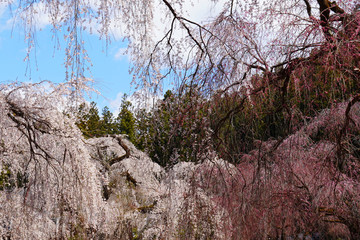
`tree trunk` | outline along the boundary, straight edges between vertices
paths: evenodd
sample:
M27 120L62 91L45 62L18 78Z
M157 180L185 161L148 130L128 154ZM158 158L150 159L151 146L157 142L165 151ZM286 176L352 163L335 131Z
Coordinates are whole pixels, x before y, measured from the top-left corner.
M317 0L318 3L320 8L320 15L321 25L324 33L327 39L327 40L331 40L332 38L329 25L330 13L330 11L333 11L334 13L343 14L346 12L341 8L339 7L335 1L333 2L331 2L327 0ZM343 19L341 16L341 20Z

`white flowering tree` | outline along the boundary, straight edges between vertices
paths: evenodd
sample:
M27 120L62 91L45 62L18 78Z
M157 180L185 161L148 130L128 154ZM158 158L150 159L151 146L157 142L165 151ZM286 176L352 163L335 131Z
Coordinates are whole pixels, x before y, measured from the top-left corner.
M235 238L240 234L254 238L291 236L299 231L316 231L315 225L308 224L310 219L314 224L323 223L318 213L322 211L331 216L328 220L341 224L344 235L358 240L359 232L358 159L353 142L359 131L358 118L351 119L352 108L360 98L356 93L359 89L358 81L360 56L359 45L359 14L356 1L342 0L337 3L326 0L261 0L215 0L217 15L205 21L196 21L186 13L191 1L173 0L102 0L38 1L27 0L14 3L17 18L25 28L30 53L35 46L36 26L39 14L46 15L56 37L63 34L67 43L65 50L68 93L62 87L46 92L33 85L19 85L2 86L0 100L1 204L0 208L1 236L24 240L32 234L39 239L49 238L42 233L49 233L52 238L80 235L101 227L102 218L98 206L102 206L100 190L96 181L94 166L84 148L80 134L71 120L52 104L66 95L78 94L88 89L86 72L91 68L91 61L87 55L83 35L85 31L96 32L109 44L114 30L120 29L120 35L129 41L127 52L132 60L134 75L139 85L156 90L164 79L169 78L176 83L180 93L194 86L207 99L222 99L229 96L236 98L222 115L217 116L210 132L217 141L214 150L224 149L224 137L220 133L221 128L234 114L256 112L252 116L265 112L282 113L288 135L298 130L323 107L331 107L335 100L348 101L341 110L343 118L337 118L333 131L314 130L313 140L308 140L313 131L304 129L293 137L254 143L255 148L238 167L238 181L221 176L207 180L221 179L214 184L214 199L220 207L225 201L229 215L229 236ZM327 136L326 144L316 142L316 134ZM219 195L219 187L226 189L240 189L234 193L229 191ZM190 102L179 112L186 116L188 107L198 102ZM247 227L247 218L254 221L260 218L259 223ZM240 215L244 209L251 209L251 216ZM302 222L299 226L286 227L290 223ZM290 210L284 207L289 202L295 207ZM331 191L317 191L328 185ZM319 120L329 126L332 120ZM321 103L311 100L320 95ZM32 225L30 219L40 219ZM302 173L303 166L310 170ZM293 147L295 141L300 150ZM321 181L314 176L322 177Z
M98 228L98 224L101 217L102 202L100 185L97 181L94 163L90 161L90 158L80 133L72 119L68 117L61 111L63 94L67 92L62 90L62 86L55 87L44 84L15 84L8 86L2 85L0 95L1 102L0 107L0 139L1 145L0 160L0 200L1 204L0 211L0 235L5 239L56 239L68 236L87 234L83 231Z
M338 3L325 0L282 1L250 0L243 1L231 0L212 0L214 10L217 15L199 22L195 21L196 17L187 15L192 2L200 4L196 1L165 0L137 1L127 1L117 0L107 1L75 0L73 1L20 1L18 5L14 4L16 11L16 20L24 25L29 46L29 54L35 46L36 28L39 21L44 18L52 27L55 39L60 38L62 33L68 45L65 47L67 79L74 89L82 89L87 79L85 74L91 64L85 48L83 33L87 32L99 34L107 43L111 43L114 32L129 41L127 53L133 62L133 72L143 86L156 88L164 77L170 76L178 80L182 85L197 82L209 90L228 87L235 84L244 86L251 75L261 72L269 75L279 66L287 67L298 58L308 57L310 52L327 42L338 44L342 36L347 32L356 33L356 20L350 16L356 2L351 0L345 0Z

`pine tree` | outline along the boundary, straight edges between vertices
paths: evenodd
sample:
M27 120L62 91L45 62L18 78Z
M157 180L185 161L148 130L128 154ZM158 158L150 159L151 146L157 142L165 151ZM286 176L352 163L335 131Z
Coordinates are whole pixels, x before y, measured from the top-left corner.
M134 143L136 147L140 150L144 151L144 150L148 149L151 131L152 127L151 124L152 112L149 112L144 109L140 109L136 112L135 133L135 141Z
M130 111L132 105L131 102L126 100L127 96L126 93L123 97L122 102L120 108L120 112L117 117L116 122L119 133L124 134L126 134L131 142L135 142L135 119L134 115L131 110Z
M100 117L98 111L98 109L95 102L91 102L89 107L84 103L79 106L77 115L77 119L76 124L82 132L85 137L89 138L97 136L100 136L102 133Z
M86 105L87 104L83 103L79 105L76 115L76 123L77 127L81 130L81 132L85 135L87 125L88 111L86 108Z
M100 127L102 134L115 134L119 133L116 127L114 120L113 114L106 105L102 110L102 116L101 123Z

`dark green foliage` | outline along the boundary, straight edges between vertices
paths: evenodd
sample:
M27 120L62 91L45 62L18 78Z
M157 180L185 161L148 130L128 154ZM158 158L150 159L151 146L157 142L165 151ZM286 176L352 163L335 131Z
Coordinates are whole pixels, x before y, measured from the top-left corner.
M286 118L286 112L273 102L277 95L266 92L262 92L254 96L250 99L245 98L238 92L216 96L211 99L212 112L210 120L212 128L214 132L212 141L215 149L221 157L233 163L237 163L243 154L248 152L254 149L256 140L278 139L286 135L288 130L288 124Z
M29 176L25 173L26 174L19 172L17 172L16 183L17 183L17 187L19 188L26 187L27 183L29 182L28 177Z
M0 191L6 190L10 190L10 189L14 188L15 183L14 182L12 178L12 174L9 168L7 167L5 167L1 170L0 175Z
M97 109L96 104L97 103L91 102L91 104L88 115L87 122L87 131L90 136L95 136L100 135L101 130L100 129L100 119L98 111L98 107Z
M153 160L163 166L170 166L179 161L201 161L204 152L208 149L215 150L219 156L233 163L237 163L243 154L245 154L258 147L257 141L280 140L302 127L307 120L318 114L322 109L329 108L332 104L346 100L358 92L359 88L356 77L352 75L347 75L334 63L334 68L327 68L315 52L313 56L305 61L301 60L292 67L287 66L277 69L270 75L254 75L251 80L252 88L257 90L250 94L239 91L235 91L203 97L196 86L186 86L182 94L169 91L165 93L163 100L151 111L136 109L136 118L131 109L131 103L124 97L120 108L120 112L115 120L107 107L103 109L101 118L99 117L96 104L92 103L88 112L84 115L84 106L80 106L79 112L82 117L78 120L78 125L86 137L99 136L106 134L126 134L139 150L146 151ZM314 140L323 139L319 136L312 136Z
M309 118L311 119L324 109L330 108L338 103L346 101L359 92L359 77L344 69L354 69L355 57L345 58L341 55L334 58L332 50L319 52L315 51L309 58L296 61L291 65L278 69L273 73L253 76L252 80L253 92L249 93L234 92L215 96L211 99L212 112L211 119L212 128L215 132L214 144L217 151L220 156L232 162L237 162L241 155L250 151L257 147L254 143L257 140L280 140L304 126ZM320 129L317 135L311 136L314 141L324 140L323 134Z
M120 111L117 118L116 119L117 130L118 130L120 134L126 134L131 142L135 142L135 119L134 115L131 111L131 102L126 100L127 96L125 95L124 94L120 108Z
M145 149L148 145L149 137L151 134L152 128L150 122L150 121L152 117L152 113L148 112L144 109L139 109L136 114L135 129L135 134L136 138L134 143L136 147L140 150L144 151Z
M102 110L102 114L100 118L99 114L98 109L95 102L91 102L90 106L88 108L85 104L81 104L78 109L77 116L77 120L76 124L82 132L86 138L97 137L104 136L110 134L126 134L132 142L136 143L135 134L135 119L134 115L131 110L131 103L126 100L126 94L123 98L122 103L120 107L120 112L116 118L114 118L113 114L106 105Z
M171 110L165 107L167 103L164 100L156 111L155 109L151 117L148 123L150 124L148 134L146 137L148 138L147 143L146 149L153 160L163 166L166 166L170 161L171 156L173 152L173 147L171 143L171 135L170 116L171 114L169 110Z
M107 106L105 106L102 111L102 117L99 123L101 132L101 134L115 134L119 133L119 129L118 129L114 120L113 114L112 114Z
M84 135L84 136L89 138L91 137L98 136L102 134L100 118L98 111L98 109L95 102L91 102L90 106L87 110L85 103L81 104L79 107L77 115L77 125Z
M28 182L28 180L27 175L20 172L17 172L16 177L16 179L13 173L10 169L9 166L4 166L2 170L0 172L0 191L7 190L12 190L16 187L20 188L25 187Z
M208 113L207 110L208 106L206 101L193 88L190 94L190 86L186 93L181 96L170 91L167 91L162 101L149 114L142 110L137 117L137 135L143 138L138 143L138 147L145 150L154 161L163 166L170 166L179 161L191 161L196 162L201 160L204 141L206 140L207 128L205 124L205 120Z
M153 109L150 113L144 109L138 111L136 117L136 132L135 132L137 140L135 144L138 149L146 151L153 160L163 166L170 161L171 151L171 147L169 143L170 135L170 125L169 121L170 117L170 113L166 109L164 106L164 100L161 104L157 109Z

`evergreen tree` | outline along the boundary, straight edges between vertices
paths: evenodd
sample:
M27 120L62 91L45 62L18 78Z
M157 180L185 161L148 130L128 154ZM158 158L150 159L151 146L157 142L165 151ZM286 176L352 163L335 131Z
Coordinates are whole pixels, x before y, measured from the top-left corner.
M117 117L116 122L119 133L128 135L129 139L131 142L135 142L135 119L134 115L130 110L132 105L131 102L126 100L127 96L126 93L123 97L122 102L120 108L120 112Z
M95 102L91 102L89 111L89 115L87 123L87 132L88 132L90 136L97 136L101 133L100 128L100 119L98 109Z
M150 121L152 117L152 112L149 112L144 109L140 109L136 112L135 133L135 140L134 144L138 149L143 151L147 149L149 144L151 127Z
M84 135L85 135L86 128L87 124L88 112L86 108L86 104L84 103L83 103L79 105L78 110L76 114L76 123L77 127L81 130Z
M114 121L113 113L111 112L107 106L105 106L102 111L102 115L101 124L100 129L101 127L101 132L104 134L115 134L119 133Z
M76 124L82 132L84 136L88 138L97 136L101 135L101 131L100 126L101 126L100 117L98 111L98 109L95 102L91 102L89 107L87 107L85 103L81 104L79 107L77 115L77 120Z
M165 93L163 100L159 102L158 106L149 113L142 111L137 116L137 136L138 143L137 148L145 150L154 161L163 166L170 166L174 164L178 161L191 161L195 162L199 161L202 154L199 148L204 145L206 138L206 128L201 128L204 124L207 114L208 107L206 102L196 90L196 88L187 87L185 94L181 95L172 93L170 90ZM201 106L194 104L196 102L202 102Z

